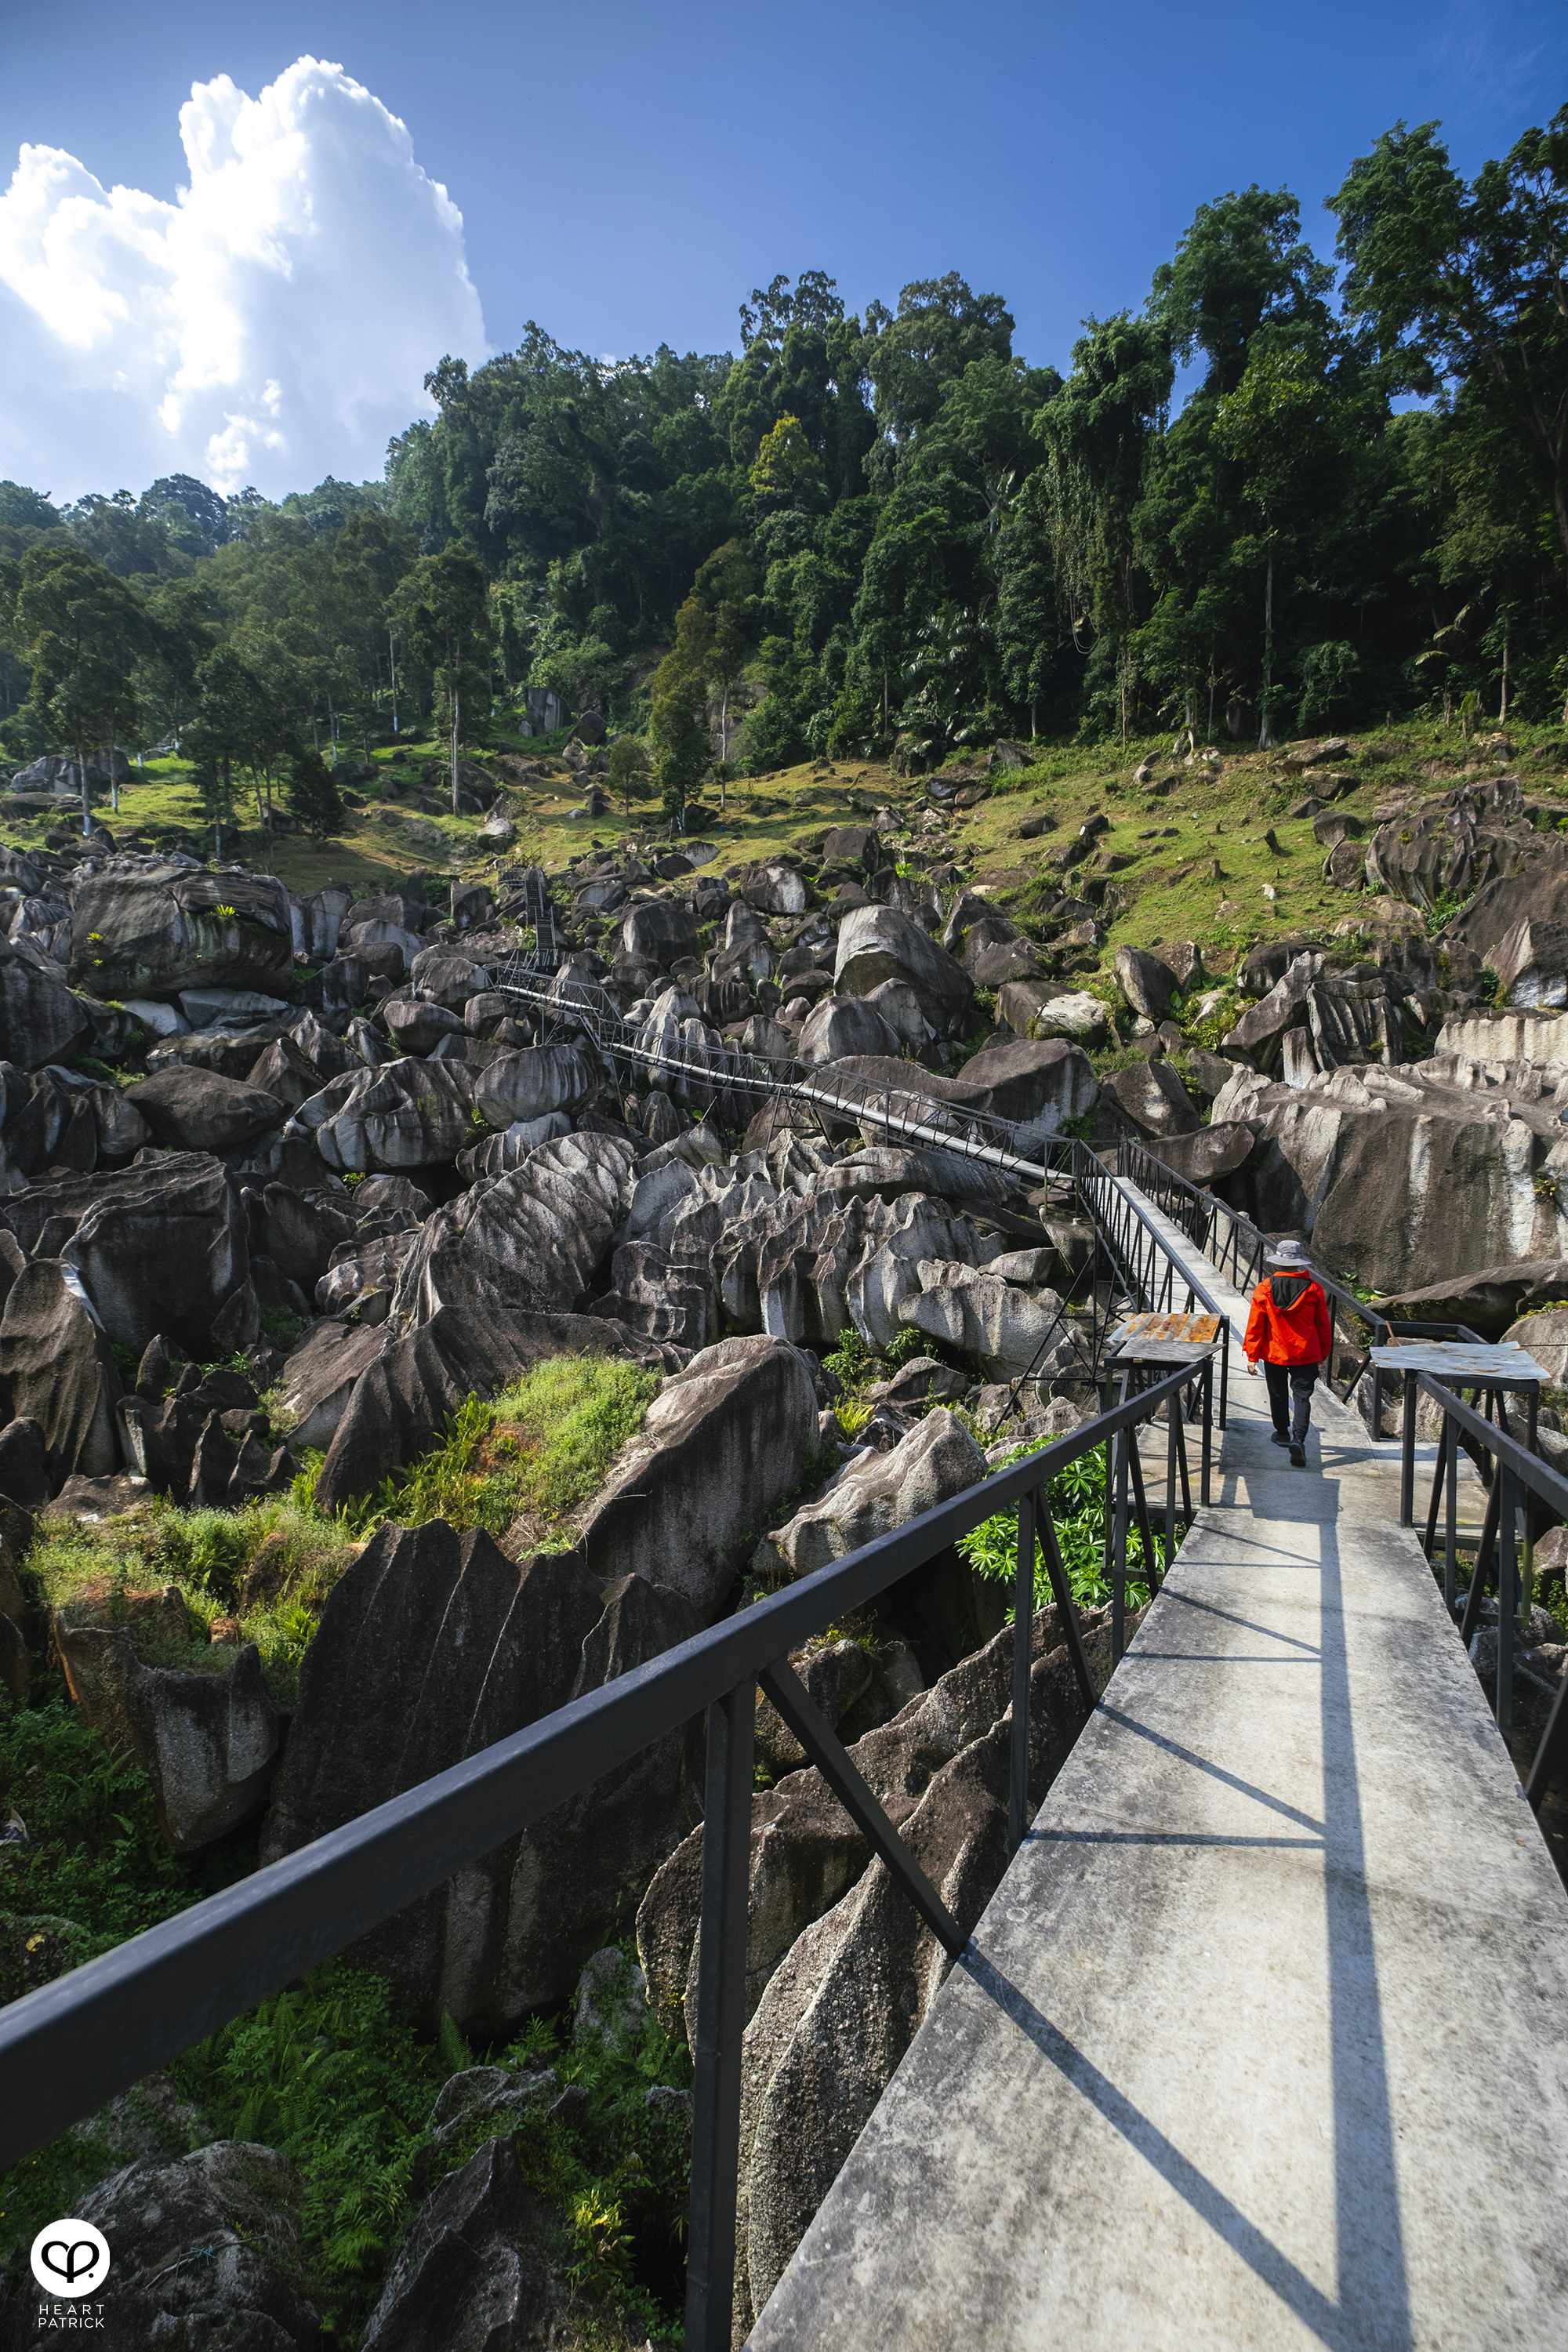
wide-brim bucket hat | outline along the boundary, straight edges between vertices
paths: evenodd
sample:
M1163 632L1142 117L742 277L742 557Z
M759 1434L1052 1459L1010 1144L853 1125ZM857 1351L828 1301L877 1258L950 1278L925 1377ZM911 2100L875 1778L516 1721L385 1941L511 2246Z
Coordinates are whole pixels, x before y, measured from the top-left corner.
M1268 1244L1266 1253L1267 1262L1271 1265L1285 1269L1310 1271L1310 1262L1304 1244L1295 1238L1284 1238Z

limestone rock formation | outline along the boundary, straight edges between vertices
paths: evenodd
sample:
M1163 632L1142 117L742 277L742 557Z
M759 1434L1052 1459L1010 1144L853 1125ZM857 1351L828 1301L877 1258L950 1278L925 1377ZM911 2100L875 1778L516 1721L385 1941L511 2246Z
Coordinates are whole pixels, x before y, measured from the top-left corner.
M479 1531L458 1538L438 1519L416 1529L384 1528L333 1589L302 1669L300 1701L262 1839L264 1860L285 1853L636 1666L698 1630L698 1614L683 1597L637 1576L604 1586L572 1555L544 1555L515 1565ZM463 2022L501 2032L525 2012L564 1998L586 1957L605 1945L620 1910L634 1908L655 1869L685 1832L689 1768L684 1734L675 1734L610 1774L374 1931L353 1948L434 2021L444 2010Z

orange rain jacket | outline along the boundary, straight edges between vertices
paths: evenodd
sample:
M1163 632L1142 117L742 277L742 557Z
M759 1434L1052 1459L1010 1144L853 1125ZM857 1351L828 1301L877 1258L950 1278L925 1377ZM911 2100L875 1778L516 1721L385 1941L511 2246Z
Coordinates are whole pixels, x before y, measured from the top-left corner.
M1331 1343L1331 1321L1325 1294L1310 1274L1279 1273L1259 1282L1254 1294L1244 1340L1244 1352L1250 1362L1261 1358L1276 1365L1313 1365L1327 1360Z

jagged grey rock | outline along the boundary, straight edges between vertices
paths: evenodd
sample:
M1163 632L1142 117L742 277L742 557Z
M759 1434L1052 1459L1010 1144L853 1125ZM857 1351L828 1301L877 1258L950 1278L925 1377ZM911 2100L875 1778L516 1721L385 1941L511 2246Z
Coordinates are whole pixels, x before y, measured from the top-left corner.
M846 993L863 997L888 980L903 982L911 989L929 1024L939 1036L960 1031L973 996L973 984L960 965L918 924L895 908L874 904L852 909L840 926L834 971L835 987Z
M293 922L289 892L278 878L231 868L212 873L173 859L115 856L78 885L75 893L71 980L103 999L171 995L195 986L241 988L270 992L293 977Z
M100 2230L110 2242L112 2266L103 2303L106 2343L115 2352L160 2344L197 2344L258 2352L319 2352L321 2315L300 2284L307 2271L304 2223L305 2183L273 2148L222 2139L175 2160L148 2158L116 2172L80 2200L76 2213ZM85 2314L92 2309L85 2302L66 2307ZM204 2249L203 2259L191 2260L192 2248Z
M985 1475L984 1455L949 1410L938 1407L887 1455L867 1455L851 1464L820 1500L803 1506L785 1525L764 1537L753 1559L753 1572L772 1585L805 1577L974 1485Z
M449 1161L474 1138L475 1076L463 1063L402 1057L373 1069L335 1078L295 1112L285 1132L311 1138L325 1165L335 1171L392 1172Z
M811 1377L795 1348L766 1337L730 1339L700 1352L666 1383L649 1409L641 1432L624 1447L605 1486L581 1519L580 1556L592 1573L605 1579L633 1572L684 1595L705 1622L713 1617L728 1595L746 1538L800 1481L804 1464L817 1437L817 1409Z
M31 1262L12 1286L0 1317L0 1421L31 1420L39 1424L49 1474L57 1485L73 1474L105 1476L120 1465L114 1411L121 1389L107 1338L87 1305L75 1276L56 1259L41 1258Z
M161 1146L174 1151L224 1153L283 1123L288 1106L273 1096L208 1071L180 1065L136 1083L127 1090L127 1098L145 1120Z
M333 1588L301 1672L300 1699L262 1839L263 1860L278 1858L652 1657L698 1630L698 1615L682 1597L635 1576L604 1588L571 1554L547 1554L515 1564L479 1530L459 1538L439 1519L416 1529L384 1528ZM601 1780L364 1937L353 1951L434 2022L445 2010L464 2024L503 2032L526 2011L563 2000L622 1911L636 1906L656 1868L685 1833L689 1770L685 1733L677 1732Z
M634 1157L632 1145L615 1136L574 1133L542 1145L514 1171L476 1185L425 1221L405 1259L392 1304L392 1319L401 1330L427 1320L443 1306L486 1301L541 1311L572 1308L605 1255L626 1204Z
M342 1414L315 1488L318 1506L331 1511L375 1488L424 1451L467 1397L491 1397L535 1364L552 1357L576 1355L627 1358L657 1370L676 1370L683 1360L679 1350L601 1318L535 1314L480 1307L443 1308L427 1323L390 1342L359 1377Z
M263 1687L259 1650L251 1643L234 1652L226 1672L148 1666L138 1655L126 1627L71 1622L68 1610L54 1613L54 1633L72 1697L87 1724L112 1748L127 1754L152 1782L160 1826L175 1853L193 1853L253 1818L263 1809L281 1738L282 1717Z
M0 941L0 1057L26 1072L67 1058L84 1045L92 1034L92 1019L81 999L72 993L58 963L24 940Z

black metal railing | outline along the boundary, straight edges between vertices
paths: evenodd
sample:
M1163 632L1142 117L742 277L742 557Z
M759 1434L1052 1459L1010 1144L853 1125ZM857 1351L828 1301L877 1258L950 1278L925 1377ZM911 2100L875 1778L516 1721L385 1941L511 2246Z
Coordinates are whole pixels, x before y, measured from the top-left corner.
M1037 1535L1084 1708L1096 1703L1083 1637L1047 1502L1052 1477L1098 1446L1107 1446L1106 1499L1113 1662L1122 1654L1130 1528L1138 1522L1151 1589L1159 1575L1136 1430L1167 1409L1165 1533L1168 1553L1192 1510L1181 1395L1191 1375L1183 1368L949 1501L26 1997L0 2011L0 2170L183 2050L334 1953L694 1717L707 1713L707 1760L686 2342L691 2352L727 2352L731 2327L755 1705L760 1685L950 1956L967 1940L788 1663L791 1653L996 1514L1018 1507L1009 1804L1010 1852L1027 1831L1030 1677Z
M1068 1138L1052 1150L1058 1171L1068 1180L1089 1216L1133 1312L1193 1314L1200 1307L1216 1318L1219 1353L1218 1422L1222 1430L1227 1423L1230 1324L1224 1308L1192 1270L1175 1258L1164 1238L1132 1195L1131 1187L1149 1192L1140 1180L1113 1173L1084 1142Z
M1505 1741L1512 1730L1514 1648L1529 1580L1520 1572L1520 1550L1531 1551L1532 1500L1543 1504L1561 1519L1568 1522L1568 1481L1433 1376L1417 1374L1418 1388L1442 1411L1443 1423L1426 1520L1425 1549L1429 1561L1436 1550L1438 1507L1443 1507L1444 1592L1449 1613L1459 1618L1460 1637L1468 1650L1476 1633L1488 1581L1495 1571L1498 1597L1498 1651L1493 1713ZM1458 1508L1458 1457L1465 1438L1491 1456L1493 1474L1487 1511L1466 1591L1459 1591ZM1568 1678L1564 1675L1536 1753L1523 1783L1525 1797L1538 1811L1555 1770L1568 1756Z

